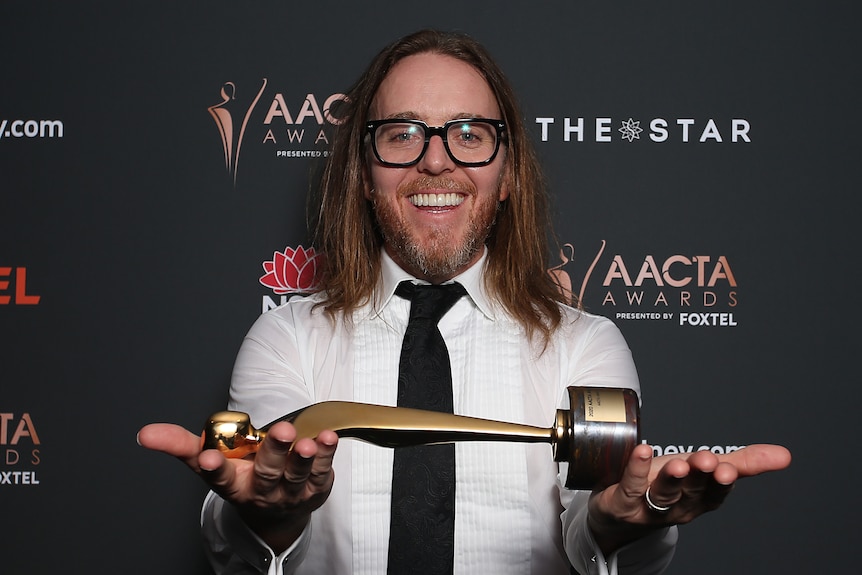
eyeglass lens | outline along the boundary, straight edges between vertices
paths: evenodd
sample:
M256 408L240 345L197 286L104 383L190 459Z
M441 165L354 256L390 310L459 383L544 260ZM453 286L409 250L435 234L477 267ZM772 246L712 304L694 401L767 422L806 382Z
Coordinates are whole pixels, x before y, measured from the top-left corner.
M494 155L497 145L497 132L494 126L485 122L463 121L447 125L446 136L447 149L455 160L467 163L479 163L487 161ZM419 159L425 147L426 129L424 125L407 122L379 125L376 130L375 145L381 160L388 163L403 164L414 162Z

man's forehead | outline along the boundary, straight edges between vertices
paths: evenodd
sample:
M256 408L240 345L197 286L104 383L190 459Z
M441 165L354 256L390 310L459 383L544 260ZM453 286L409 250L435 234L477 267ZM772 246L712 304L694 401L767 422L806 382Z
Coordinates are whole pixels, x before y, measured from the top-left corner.
M435 122L443 122L453 119L472 117L499 118L499 108L493 91L484 76L470 64L449 56L426 53L406 57L394 65L379 86L370 106L369 113L376 119L404 118Z

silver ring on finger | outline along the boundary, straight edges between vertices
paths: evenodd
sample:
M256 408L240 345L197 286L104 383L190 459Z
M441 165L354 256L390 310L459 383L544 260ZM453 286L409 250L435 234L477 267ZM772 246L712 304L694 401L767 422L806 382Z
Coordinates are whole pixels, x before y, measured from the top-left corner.
M649 486L644 495L645 502L648 509L656 513L665 514L669 512L673 505L661 506L656 504L651 500Z

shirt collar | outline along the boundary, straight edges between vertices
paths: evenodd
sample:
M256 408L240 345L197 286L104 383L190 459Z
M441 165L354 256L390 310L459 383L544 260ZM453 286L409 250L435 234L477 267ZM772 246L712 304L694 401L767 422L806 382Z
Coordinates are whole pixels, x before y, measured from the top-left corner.
M483 245L483 252L479 260L473 265L447 283L457 282L463 285L471 299L481 312L491 320L495 319L494 306L486 291L484 283L484 269L488 255L488 250ZM390 301L399 283L404 280L420 284L426 284L427 282L416 278L398 266L385 250L381 250L381 278L374 297L374 310L382 310Z

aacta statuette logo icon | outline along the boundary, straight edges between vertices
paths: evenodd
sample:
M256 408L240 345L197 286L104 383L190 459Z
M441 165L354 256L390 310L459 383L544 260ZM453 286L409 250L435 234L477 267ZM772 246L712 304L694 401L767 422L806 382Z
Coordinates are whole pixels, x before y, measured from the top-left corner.
M275 294L282 295L292 293L310 292L316 289L318 282L318 267L322 260L322 254L316 253L313 247L306 249L301 245L295 249L288 247L282 252L274 252L272 261L263 262L263 268L267 273L259 279L261 284L272 289Z
M263 78L260 89L243 116L240 124L236 127L234 121L235 115L232 109L236 98L236 85L229 81L224 83L220 91L222 101L207 108L213 118L218 128L221 137L224 153L226 170L233 178L233 182L235 187L241 149L246 129L252 112L263 94L267 84L267 79Z
M606 242L602 239L600 248L583 278L579 293L575 296L573 289L571 274L565 268L574 260L575 254L575 249L573 245L569 243L564 244L559 251L560 264L552 267L547 270L557 285L566 303L581 308L587 283L589 280L597 263L605 248Z

